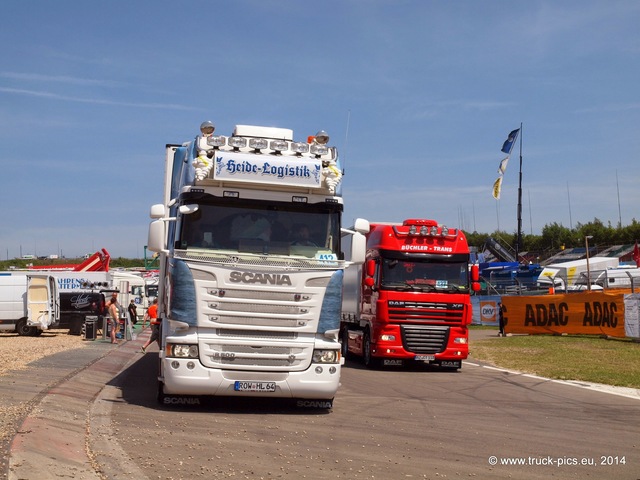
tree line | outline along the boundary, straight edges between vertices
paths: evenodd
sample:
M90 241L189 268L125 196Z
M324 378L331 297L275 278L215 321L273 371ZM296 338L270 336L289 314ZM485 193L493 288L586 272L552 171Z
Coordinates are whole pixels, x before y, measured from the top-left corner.
M631 224L626 226L612 226L611 222L605 225L601 220L595 218L591 222L583 224L579 223L573 228L568 228L556 222L544 225L541 235L523 234L520 252L526 252L530 255L543 259L563 249L579 247L585 247L585 237L592 236L589 240L589 247L595 247L598 252L611 246L633 244L640 238L640 222L632 219ZM502 231L496 231L490 234L474 232L470 233L465 232L469 245L481 249L489 237L496 238L501 244L510 246L515 249L517 237L517 232L510 233Z

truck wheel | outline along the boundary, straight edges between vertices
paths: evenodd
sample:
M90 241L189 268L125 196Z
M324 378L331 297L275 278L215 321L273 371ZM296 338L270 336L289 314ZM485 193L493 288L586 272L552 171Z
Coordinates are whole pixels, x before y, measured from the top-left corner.
M363 342L363 357L364 365L368 368L375 368L379 365L378 359L372 356L371 352L372 348L370 331L367 327L367 330L365 330Z
M349 335L349 331L347 327L342 327L340 339L341 337L341 354L343 358L347 359L349 355L348 343Z
M20 319L16 324L16 326L15 331L21 336L34 336L37 329L33 327L27 325L26 319Z

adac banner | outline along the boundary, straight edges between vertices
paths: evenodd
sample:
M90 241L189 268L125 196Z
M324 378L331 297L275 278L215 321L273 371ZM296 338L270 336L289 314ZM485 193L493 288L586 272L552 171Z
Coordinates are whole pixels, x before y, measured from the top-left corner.
M215 156L214 179L221 180L244 182L256 182L266 184L272 184L296 186L310 188L319 188L321 184L321 172L322 164L321 160L298 159L293 157L279 157L267 155L261 156L230 152L217 152Z
M620 293L587 292L561 295L527 296L503 296L502 299L505 333L606 335L614 337L625 337L625 331L624 318L625 314L624 295Z

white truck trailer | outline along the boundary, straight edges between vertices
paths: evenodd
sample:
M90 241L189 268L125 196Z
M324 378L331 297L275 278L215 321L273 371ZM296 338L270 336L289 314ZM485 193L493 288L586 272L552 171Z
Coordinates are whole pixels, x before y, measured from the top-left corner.
M538 278L537 285L541 288L549 288L553 287L556 291L570 291L576 289L576 284L581 277L586 278L587 270L587 260L585 259L571 261L548 265L543 269ZM594 273L611 268L619 267L619 259L615 257L596 257L589 258L589 271L593 281Z
M19 274L7 273L0 273L0 331L7 332L15 332L23 336L37 336L59 321L59 297L56 279L51 275L40 273Z

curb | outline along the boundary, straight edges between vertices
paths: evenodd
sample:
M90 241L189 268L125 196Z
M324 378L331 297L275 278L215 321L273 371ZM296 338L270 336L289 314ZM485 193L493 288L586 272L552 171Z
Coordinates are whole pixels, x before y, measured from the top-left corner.
M9 480L36 479L57 479L66 477L81 480L102 480L106 478L105 473L122 464L129 478L132 474L141 476L122 460L129 458L113 440L108 420L112 401L116 400L111 393L114 377L136 359L141 346L150 334L150 329L137 334L136 340L127 341L110 350L42 393L41 399L31 410L22 423L10 446L8 476Z

